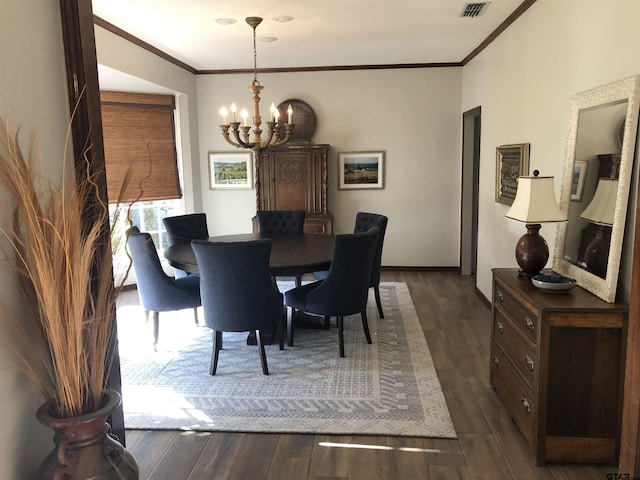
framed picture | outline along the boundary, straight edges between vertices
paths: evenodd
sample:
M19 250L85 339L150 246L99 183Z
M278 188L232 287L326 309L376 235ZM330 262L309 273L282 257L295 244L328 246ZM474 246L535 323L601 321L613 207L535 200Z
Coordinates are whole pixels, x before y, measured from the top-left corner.
M338 157L339 163L339 189L383 189L384 165L384 152L341 152Z
M571 201L581 201L585 183L586 176L587 172L588 162L584 160L575 160L573 168L573 171L571 187Z
M529 161L530 143L524 143L522 144L515 144L498 146L496 150L496 191L495 200L498 202L511 205L515 199L519 177L528 175L529 171Z
M209 189L253 189L253 177L252 152L230 153L217 153L209 152Z

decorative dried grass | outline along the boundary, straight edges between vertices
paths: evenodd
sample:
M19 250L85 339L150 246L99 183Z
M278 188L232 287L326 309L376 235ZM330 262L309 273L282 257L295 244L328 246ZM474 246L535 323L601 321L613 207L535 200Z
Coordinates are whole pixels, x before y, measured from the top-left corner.
M10 317L11 338L9 342L14 355L44 401L52 401L59 417L72 417L95 411L100 406L111 363L107 357L113 333L114 307L118 291L113 282L110 245L103 232L109 221L108 204L87 205L96 201L97 186L89 176L75 185L65 180L64 166L59 187L42 177L35 139L32 134L26 158L19 145L19 130L12 136L4 121L0 120L0 183L10 195L13 208L10 227L0 230L8 239L15 254L13 266L17 276L24 314L20 318ZM89 210L92 218L82 218ZM68 160L64 151L63 164Z

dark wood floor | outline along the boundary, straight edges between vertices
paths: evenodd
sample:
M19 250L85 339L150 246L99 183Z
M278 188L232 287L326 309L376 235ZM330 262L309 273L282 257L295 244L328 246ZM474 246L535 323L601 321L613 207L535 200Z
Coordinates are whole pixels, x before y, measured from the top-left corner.
M479 479L496 480L514 479L583 480L604 480L618 469L611 466L556 464L536 468L528 454L525 442L488 383L491 314L486 303L475 293L474 279L449 272L406 272L384 271L382 281L403 281L407 283L437 369L458 436L457 440L420 438L281 434L201 433L167 431L127 431L127 445L139 464L142 479L165 480L195 479L288 480L422 479L427 480ZM336 446L325 446L320 442L331 442Z

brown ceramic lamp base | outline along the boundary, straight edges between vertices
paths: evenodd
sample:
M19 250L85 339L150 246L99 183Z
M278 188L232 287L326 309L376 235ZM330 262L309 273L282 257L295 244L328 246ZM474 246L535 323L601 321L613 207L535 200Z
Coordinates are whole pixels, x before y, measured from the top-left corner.
M520 238L516 245L515 254L517 262L521 269L520 275L531 277L539 274L546 264L549 257L549 252L547 243L543 237L539 233L542 224L526 224L527 233Z
M595 238L587 247L585 251L585 261L588 270L602 278L606 278L607 265L610 246L611 227L607 226L600 226Z

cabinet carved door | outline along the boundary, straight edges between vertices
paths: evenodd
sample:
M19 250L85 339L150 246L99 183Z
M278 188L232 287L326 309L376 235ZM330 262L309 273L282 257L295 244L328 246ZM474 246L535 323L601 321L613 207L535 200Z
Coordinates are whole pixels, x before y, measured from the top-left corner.
M321 144L293 145L269 150L262 154L256 168L256 210L278 210L301 209L306 210L305 232L332 234L332 216L328 210L327 195L328 187L327 160L329 145ZM254 231L256 226L254 222Z

